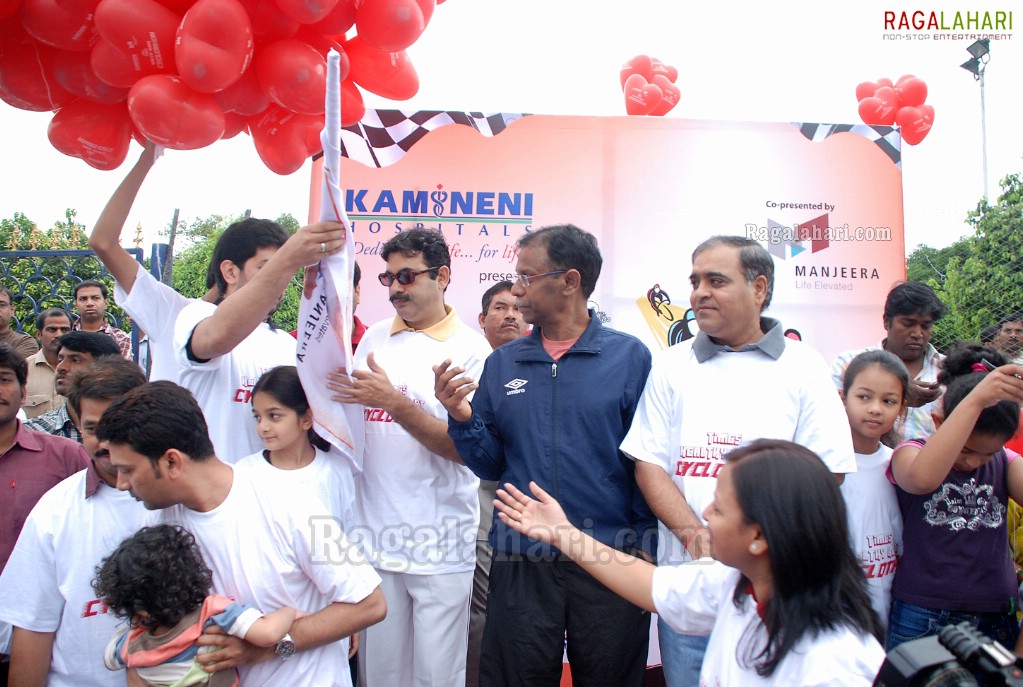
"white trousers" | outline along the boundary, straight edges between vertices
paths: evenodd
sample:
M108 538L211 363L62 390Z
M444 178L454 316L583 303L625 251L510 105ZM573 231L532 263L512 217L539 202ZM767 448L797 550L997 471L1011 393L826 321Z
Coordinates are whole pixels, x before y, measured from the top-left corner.
M384 620L362 631L359 653L359 687L464 687L469 610L473 576L473 570L455 573L428 575L393 573L378 570L381 580L381 588L387 603L387 614Z

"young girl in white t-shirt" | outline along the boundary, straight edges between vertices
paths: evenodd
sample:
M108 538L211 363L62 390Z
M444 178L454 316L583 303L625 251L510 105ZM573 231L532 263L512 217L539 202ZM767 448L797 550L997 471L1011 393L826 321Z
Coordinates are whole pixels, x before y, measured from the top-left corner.
M253 412L257 426L257 432L265 448L261 457L269 464L281 470L296 470L310 465L316 457L316 450L329 451L329 444L314 432L312 412L295 366L278 366L264 373L254 385L251 400Z
M286 483L305 490L312 496L317 496L330 510L329 516L336 518L343 529L349 528L353 523L354 479L351 464L314 431L312 411L295 366L279 366L266 371L254 385L251 400L258 434L265 447L263 451L245 457L238 461L236 468L254 471L274 485Z
M886 476L893 450L881 442L891 434L900 417L905 417L910 379L906 367L897 356L882 350L869 350L855 357L845 371L841 395L849 420L857 464L857 472L848 474L840 488L846 503L851 545L865 573L872 605L879 615L883 625L887 624L893 579L902 549L902 520L895 489Z
M277 366L260 376L253 388L251 402L258 433L265 450L240 459L234 467L239 470L248 470L266 480L269 489L286 483L320 500L330 511L323 516L333 518L342 530L347 531L353 525L354 479L351 464L313 430L313 414L295 366ZM358 647L358 635L353 635L348 653L351 659Z

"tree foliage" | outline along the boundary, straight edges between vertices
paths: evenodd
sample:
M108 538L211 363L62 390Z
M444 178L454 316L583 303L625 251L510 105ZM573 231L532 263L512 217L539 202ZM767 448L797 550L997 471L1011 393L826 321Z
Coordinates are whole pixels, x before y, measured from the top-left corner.
M949 308L948 314L936 324L932 344L941 349L961 339L977 339L984 328L997 323L1004 315L1023 310L1023 272L1019 268L1020 257L1023 253L1023 179L1018 173L1005 177L1000 183L1002 192L994 206L985 199L966 218L975 232L943 250L920 245L909 257L907 268L909 279L927 282Z
M963 260L968 255L970 242L970 238L963 238L953 244L943 248L935 248L921 243L907 258L907 280L928 283L933 287L937 284L941 284L945 279L949 263L954 259Z
M217 239L230 224L243 218L242 216L228 217L214 215L207 218L194 221L179 228L179 236L185 236L189 245L174 258L172 277L174 288L187 297L198 298L207 292L207 271ZM275 325L289 331L297 327L298 309L301 292L301 274L299 274L288 288L282 301L272 319ZM300 223L291 214L283 214L274 220L291 234L298 230Z
M113 292L113 282L96 256L57 258L24 255L16 258L7 255L0 263L0 283L16 292L14 326L30 333L34 333L34 312L50 307L72 308L74 286L82 280L100 278ZM206 293L207 269L217 237L233 222L242 218L214 215L178 225L176 243L179 250L173 262L173 287L187 297L198 298ZM58 251L89 250L86 227L76 221L77 211L67 208L64 219L45 231L22 213L15 213L11 219L0 219L0 251ZM273 318L275 325L288 330L294 329L297 321L301 279L299 274L288 289ZM130 332L130 325L111 297L107 312L114 323ZM291 214L285 214L275 220L293 234L301 225Z
M73 250L88 249L86 228L76 220L77 212L73 209L67 208L63 222L59 220L48 230L40 229L35 222L19 212L14 213L13 219L0 219L0 250L6 251L23 250Z
M76 210L66 208L63 220L59 220L50 228L44 230L22 213L15 213L12 218L0 219L0 250L23 252L20 256L5 256L0 265L0 282L15 293L15 314L13 326L29 333L35 333L34 314L48 307L58 307L71 311L73 303L73 291L76 284L88 279L99 279L113 289L113 283L102 264L93 256L79 256L71 258L53 257L37 254L41 251L80 251L89 249L85 226L78 222ZM125 314L111 302L108 307L107 313L112 322L119 325Z

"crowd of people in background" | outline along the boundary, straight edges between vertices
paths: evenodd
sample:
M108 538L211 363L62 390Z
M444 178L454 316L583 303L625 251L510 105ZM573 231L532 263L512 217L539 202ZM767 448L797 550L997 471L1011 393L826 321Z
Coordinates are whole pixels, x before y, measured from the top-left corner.
M0 288L0 519L0 681L15 687L190 684L427 686L558 685L566 654L574 685L643 685L652 612L667 685L871 685L889 649L962 621L1017 651L1019 592L1009 521L1011 499L1023 500L1023 465L1014 449L1023 398L1023 314L1008 315L981 338L939 353L929 340L945 306L923 283L897 283L883 305L884 340L827 361L809 345L786 337L781 323L765 315L774 294L774 259L755 240L712 236L695 248L689 279L697 336L654 354L637 338L606 326L588 304L601 272L602 255L594 236L573 225L544 226L518 240L517 278L488 288L473 327L444 300L453 275L449 249L440 232L418 229L398 233L381 247L382 266L357 265L352 288L357 308L362 270L377 267L396 315L368 326L351 321L354 363L321 380L336 403L364 408L361 470L316 433L307 393L295 368L296 339L267 321L296 272L344 249L344 226L319 221L290 235L274 222L246 218L225 230L212 253L204 298L187 299L155 279L120 246L119 233L155 156L150 145L110 199L89 241L115 281L113 298L148 335L150 359L143 368L131 359L130 337L107 322L108 286L90 279L75 288L75 314L54 307L37 313L35 340L10 328L15 292Z

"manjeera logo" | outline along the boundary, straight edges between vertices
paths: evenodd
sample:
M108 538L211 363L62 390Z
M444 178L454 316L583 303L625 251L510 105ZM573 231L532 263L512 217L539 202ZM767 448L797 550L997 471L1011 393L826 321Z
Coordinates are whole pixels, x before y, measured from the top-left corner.
M769 218L765 227L751 223L745 224L746 238L767 244L768 253L783 260L796 256L808 250L812 254L825 250L834 242L887 241L891 241L891 229L887 227L850 227L847 223L831 227L829 214L822 215L798 224L786 225ZM835 207L827 203L804 204L807 208L822 207L830 211ZM779 209L792 208L792 204L774 203Z
M766 244L769 254L780 260L786 260L808 252L812 255L827 249L835 242L852 241L891 241L891 229L884 227L865 227L851 228L846 224L835 227L829 226L829 213L791 226L768 219L766 227L750 223L746 225L746 237ZM812 264L793 264L796 289L833 290L852 290L853 286L845 280L880 280L880 273L877 267L845 264L824 265ZM829 210L833 207L823 203ZM843 280L842 282L823 280Z
M805 244L809 243L809 250L814 253L827 249L830 242L827 232L829 219L828 213L798 225L790 226L784 225L769 218L767 223L766 232L769 253L783 260L790 256L794 257L808 249ZM750 231L750 225L747 225L747 235Z

